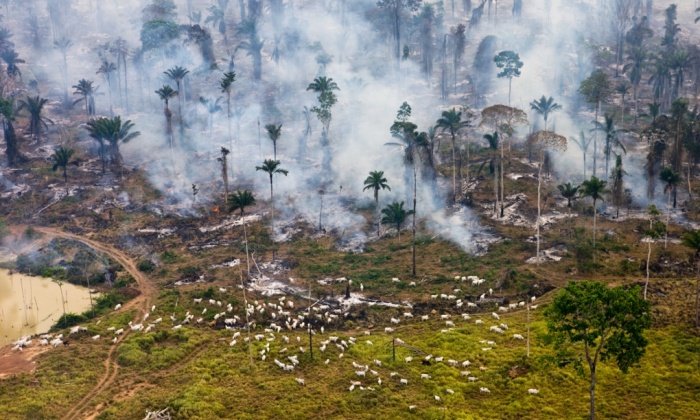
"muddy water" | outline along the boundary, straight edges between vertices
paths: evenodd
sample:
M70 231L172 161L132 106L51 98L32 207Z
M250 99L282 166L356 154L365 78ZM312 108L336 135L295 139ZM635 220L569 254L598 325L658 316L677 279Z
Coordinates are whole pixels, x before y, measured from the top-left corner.
M25 276L16 273L11 274L6 270L0 270L0 347L10 343L25 335L47 332L63 313L59 286L47 278ZM81 313L90 308L88 289L63 282L62 286L66 312Z

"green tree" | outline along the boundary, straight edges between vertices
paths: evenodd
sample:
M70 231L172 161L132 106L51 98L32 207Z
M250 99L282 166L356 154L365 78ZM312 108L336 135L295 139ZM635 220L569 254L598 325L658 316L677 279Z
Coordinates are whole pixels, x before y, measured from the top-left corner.
M594 120L595 128L590 131L599 131L605 133L605 144L604 148L605 166L605 175L609 174L609 161L614 147L619 147L626 154L626 150L619 137L620 134L628 131L628 130L616 128L614 121L614 116L606 113L604 116L604 124Z
M573 201L577 198L579 191L580 186L573 186L570 181L566 183L558 185L557 188L559 190L560 194L563 198L567 200L567 206L569 219L571 220L571 209Z
M6 145L6 155L8 159L8 166L13 166L20 157L18 147L16 134L13 123L16 116L16 108L13 99L7 98L0 98L0 114L3 118L2 121L3 133Z
M85 104L86 115L89 117L95 115L95 111L94 96L97 94L98 88L93 86L93 82L85 79L80 79L76 85L72 86L75 90L73 94L81 97L73 102L73 106L83 101Z
M639 286L624 288L620 286L612 288L601 282L571 282L556 295L553 302L544 312L548 330L547 340L557 351L557 358L561 365L573 362L576 371L583 372L582 351L590 373L590 419L595 420L595 396L596 374L599 361L615 360L617 366L624 373L637 364L644 354L647 343L643 332L651 326L650 304L641 298Z
M642 47L634 47L628 51L628 62L623 67L623 74L627 73L629 79L633 89L633 97L635 104L635 124L637 123L638 113L638 93L639 85L641 82L644 70L647 65L648 57L647 51Z
M630 86L625 80L617 85L615 89L616 93L620 94L621 98L620 110L621 112L621 124L624 124L625 101L626 96L629 94Z
M277 161L277 142L281 136L281 132L282 124L277 125L275 124L268 124L264 126L269 137L273 144L273 159Z
M664 192L667 196L667 209L666 228L665 241L664 248L667 249L668 237L668 232L670 219L671 197L677 186L680 182L680 175L671 168L669 167L664 167L660 172L659 176L661 181L665 184L664 188ZM676 206L676 197L674 196L673 208L677 207Z
M0 57L6 64L6 72L11 78L18 77L21 81L22 77L21 72L17 64L21 63L25 63L25 60L19 58L19 54L15 50L12 49L8 50L0 50Z
M30 120L29 131L32 136L41 137L41 128L43 127L48 130L48 126L47 123L54 124L52 120L43 116L44 106L48 103L48 99L42 98L38 96L33 97L27 97L26 100L22 100L18 101L18 105L17 112L26 111Z
M700 286L700 230L696 230L687 232L683 235L682 240L683 245L689 248L693 251L693 255L697 261L697 272L695 296L695 327L696 329L700 328L699 317L699 308Z
M172 68L163 73L176 83L177 92L183 92L182 87L182 83L189 73L189 70L180 66L176 66ZM178 111L180 122L181 132L184 131L184 119L182 109L184 99L184 95L178 95Z
M377 214L377 220L379 213L379 191L385 189L392 190L388 184L383 171L370 171L369 175L364 181L364 186L363 191L372 190L373 192L375 203L375 211ZM380 224L378 222L377 225L378 235L379 233L379 228Z
M497 74L497 78L507 78L509 81L509 85L508 106L511 106L511 101L512 79L521 75L520 69L523 67L523 63L520 59L519 54L509 50L499 52L494 58L494 61L499 69L503 70Z
M109 147L108 152L112 162L116 167L120 167L122 159L120 151L120 145L127 143L142 134L137 131L132 132L134 125L130 120L122 121L120 115L112 118L101 117L88 123L87 128L91 135L95 134L103 139L106 143L105 145Z
M325 132L327 133L332 118L331 109L337 102L337 98L333 91L338 91L340 90L336 82L331 78L324 76L320 76L307 86L307 91L312 91L319 94L318 98L319 105L311 108L310 111L316 114L317 118L322 122Z
M600 70L596 70L586 79L581 84L578 91L588 103L595 107L595 122L598 122L598 116L600 109L601 103L607 100L612 93L612 84L607 74ZM594 148L593 155L593 175L596 175L597 171L597 135L596 135L593 142Z
M593 175L589 180L585 180L581 185L581 194L585 197L590 197L593 201L594 218L593 223L593 248L594 252L593 257L595 263L596 228L597 216L597 201L601 201L604 199L604 195L607 191L605 187L607 183Z
M413 210L404 210L404 201L400 202L402 203L394 202L388 205L380 211L384 215L381 220L381 224L386 224L395 225L397 229L398 235L398 240L400 243L400 231L402 226L405 222L409 216L413 214Z
M262 166L256 166L256 171L261 171L266 172L269 176L271 193L270 198L271 196L272 214L272 218L274 218L274 207L273 184L273 178L274 174L281 174L285 176L288 176L288 171L280 167L281 162L277 160L267 159L263 161Z
M551 113L562 109L561 105L555 103L553 97L546 98L544 95L538 100L535 100L530 103L530 108L538 114L542 115L544 122L544 131L547 131L547 123L550 112Z
M615 206L616 210L616 217L619 218L619 213L620 207L624 204L625 196L624 186L624 182L623 177L627 174L624 170L622 166L622 158L620 155L616 155L616 162L611 175L612 188L611 189L612 201Z
M244 234L247 268L248 274L250 277L250 262L248 246L248 241L246 225L246 219L243 217L246 207L254 206L256 202L254 194L248 190L239 190L228 196L228 211L231 212L238 210L240 212Z
M471 116L469 113L465 114L465 119L462 119L462 111L458 112L454 107L447 111L443 111L441 117L437 120L436 125L441 131L450 133L452 147L453 181L453 201L457 202L458 192L456 181L457 171L457 167L459 168L460 180L462 179L462 172L461 152L457 158L457 148L456 144L457 136L461 130L471 126ZM469 166L469 146L467 143L467 165ZM467 169L467 181L469 181L469 167Z
M52 169L54 172L61 168L63 173L64 182L67 182L67 166L76 162L70 161L75 152L73 149L62 147L57 148L54 153L51 157L53 164Z

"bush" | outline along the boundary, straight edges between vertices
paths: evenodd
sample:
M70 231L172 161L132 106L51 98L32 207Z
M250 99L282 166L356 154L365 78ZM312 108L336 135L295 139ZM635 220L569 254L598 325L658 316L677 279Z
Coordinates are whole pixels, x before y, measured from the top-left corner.
M154 263L151 260L147 259L143 259L138 262L137 267L139 270L145 273L150 273L154 271L156 267Z
M178 259L177 255L174 251L170 250L167 250L162 253L161 258L164 263L174 263L178 261Z
M52 328L52 330L67 328L77 325L86 321L88 318L84 315L72 313L66 313L60 317L56 324Z
M119 277L114 284L114 289L119 289L127 287L130 285L135 283L135 279L130 275L126 275L126 276Z

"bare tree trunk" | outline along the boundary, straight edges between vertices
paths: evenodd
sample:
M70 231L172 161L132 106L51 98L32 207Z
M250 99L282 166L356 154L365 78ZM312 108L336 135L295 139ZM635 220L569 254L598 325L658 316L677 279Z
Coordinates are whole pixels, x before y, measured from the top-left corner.
M593 203L594 211L593 232L593 261L595 264L596 256L596 229L597 215L597 211L596 200L594 200L594 205Z
M541 207L541 183L543 160L543 155L539 163L538 175L538 191L537 189L538 197L537 201L538 209L536 224L537 245L536 258L536 264L540 265L540 229Z
M416 278L416 214L417 192L417 179L416 162L414 157L413 168L414 181L413 202L413 209L412 232L412 276Z
M245 308L246 319L247 333L248 342L249 358L250 367L252 368L253 362L252 344L250 336L250 325L248 309L248 303L245 292L245 286L243 281L242 272L240 275L241 284ZM247 246L247 239L246 241L246 248ZM244 228L245 230L245 223Z
M647 292L650 276L650 268L651 247L651 243L652 239L650 236L648 239L648 254L646 264L646 279L643 296L645 301L646 299L647 301Z
M501 149L500 166L501 186L500 184L501 192L501 198L500 217L503 218L504 216L504 192L505 188L504 179L504 141L501 141Z
M591 377L589 393L590 393L590 420L595 420L595 389L596 377L595 366L591 365Z

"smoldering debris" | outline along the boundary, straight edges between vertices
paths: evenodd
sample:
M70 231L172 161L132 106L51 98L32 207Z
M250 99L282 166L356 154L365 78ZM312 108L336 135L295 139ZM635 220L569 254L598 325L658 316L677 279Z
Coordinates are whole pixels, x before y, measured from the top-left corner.
M153 235L153 234L157 235L157 239L162 239L172 235L176 232L177 228L159 228L161 229L153 228L142 228L137 230L137 232L142 234Z
M559 245L542 251L539 258L540 263L552 262L556 262L560 261L567 252L567 248L563 245ZM538 260L537 255L526 260L526 263L531 264L537 264Z
M232 215L228 217L221 223L216 225L208 226L203 226L199 228L199 231L203 233L209 233L223 230L227 230L235 227L242 226L245 222L245 224L249 224L257 222L263 219L263 218L267 213L263 212L263 213L254 214L242 216Z
M238 259L234 259L232 260L223 262L218 264L210 265L209 269L226 268L232 268L240 265L242 260Z

